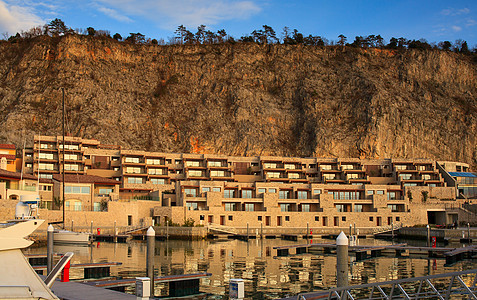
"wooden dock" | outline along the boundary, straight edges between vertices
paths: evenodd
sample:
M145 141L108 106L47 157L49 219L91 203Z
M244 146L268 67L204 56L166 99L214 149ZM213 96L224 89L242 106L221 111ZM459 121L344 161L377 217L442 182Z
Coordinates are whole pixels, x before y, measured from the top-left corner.
M363 260L369 258L373 258L388 254L395 256L403 256L406 252L407 256L413 254L424 255L430 257L438 257L445 258L447 264L451 264L463 259L470 258L477 254L477 246L458 248L432 247L423 247L409 246L405 243L400 244L376 246L349 246L348 251L350 255L354 254L357 260ZM336 244L326 243L318 243L316 244L306 244L272 247L277 250L277 257L289 255L290 249L295 249L295 254L310 253L321 251L328 254L336 252Z
M118 262L110 262L106 263L95 263L75 264L71 264L69 268L77 268L84 269L84 279L101 278L110 277L110 267L122 265L122 263ZM36 265L32 266L35 271L40 274L44 274L47 269L47 265Z

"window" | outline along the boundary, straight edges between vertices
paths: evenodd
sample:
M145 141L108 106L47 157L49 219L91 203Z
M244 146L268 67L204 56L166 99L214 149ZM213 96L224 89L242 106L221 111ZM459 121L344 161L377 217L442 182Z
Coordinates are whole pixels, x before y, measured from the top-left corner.
M355 173L351 173L353 174L347 174L347 178L350 179L357 179L359 178L359 174Z
M139 167L126 167L126 173L131 174L137 174L141 173L141 168Z
M367 193L369 195L373 195L374 193L374 191L372 190L368 190Z
M225 189L224 192L224 198L235 198L235 190L231 189Z
M40 190L45 191L50 191L52 190L52 186L48 185L40 185Z
M209 192L210 191L210 187L203 187L202 190L202 192Z
M41 178L52 179L53 175L52 177L52 174L40 174L39 178L40 177Z
M236 211L236 203L225 203L224 207L225 211Z
M223 170L211 170L210 172L210 176L213 177L225 177L225 171Z
M319 220L319 216L315 216L315 221L318 222Z
M28 168L32 168L33 166L33 164L31 163L26 163L25 167Z
M132 184L141 184L143 183L143 179L140 177L127 177L127 183Z
M276 189L274 188L269 188L268 191L270 193L276 193Z
M146 164L151 165L161 165L161 159L159 158L149 158L147 159L146 160Z
M186 205L188 210L198 210L198 204L195 202L187 202Z
M395 200L399 197L397 197L397 192L391 191L393 192L387 192L387 196L388 200Z
M290 217L289 216L285 216L285 221L290 221Z
M288 173L288 178L295 179L299 179L300 177L299 173Z
M209 161L208 164L209 167L222 167L222 165L221 161Z
M314 189L313 192L315 195L323 193L322 192L322 190L320 189Z
M186 196L191 197L196 197L197 195L197 189L195 188L184 188L184 194L185 192Z
M89 194L91 190L92 189L88 186L72 186L68 185L66 186L65 187L65 193L68 194Z
M402 186L417 186L417 183L406 183Z
M202 171L200 170L189 170L188 173L190 177L202 177Z
M245 211L254 211L254 206L256 206L252 203L245 203Z
M74 171L78 171L79 169L79 165L73 164L65 164L64 167L65 170Z
M295 164L290 164L286 163L285 165L284 163L284 168L287 169L296 169L296 168Z
M228 220L231 221L233 221L233 216L228 216Z
M42 170L54 170L54 164L48 163L39 163L39 169Z
M266 189L264 188L259 188L258 191L258 193L266 193Z
M380 195L384 195L384 190L378 190L377 189L376 194Z
M279 193L279 199L290 199L290 192L292 191L288 190L280 190Z
M154 169L148 169L148 174L153 175L164 175L163 169L158 169L152 168Z
M400 179L403 180L410 180L412 178L412 174L399 174Z
M422 177L423 180L431 180L431 175L429 174L423 174Z
M297 198L300 199L308 199L308 192L306 191L297 191Z
M280 172L267 172L266 175L267 173L267 178L280 178Z
M242 193L242 198L252 198L252 190L243 190L241 191Z
M262 221L262 216L258 216L258 221Z
M340 204L336 204L337 211L340 212L346 212L346 208L345 205Z
M176 159L175 162L176 165L182 164L182 160L178 159Z
M343 164L342 167L343 170L353 170L354 168L354 166L350 164Z
M263 163L263 168L266 169L274 169L278 167L277 164L278 163Z
M400 217L398 215L396 218L396 221L400 221Z
M221 190L221 188L219 187L213 187L212 190L214 192L220 192Z
M359 192L355 191L330 191L329 194L333 194L333 199L338 200L355 200L359 199Z
M139 157L126 157L125 160L126 163L139 163Z
M112 188L100 188L99 190L99 194L108 195L109 195L109 194L114 192L114 189Z
M280 207L282 212L286 212L290 211L290 209L291 205L289 204L280 204Z
M304 212L310 212L310 204L301 204L301 211Z
M407 166L405 165L395 165L395 169L398 170L407 170Z
M186 167L200 167L200 161L186 161L185 163Z
M372 217L373 216L369 217L369 221L371 222L375 219Z
M150 182L153 184L166 184L166 180L164 179L153 178L149 180L151 181Z
M67 160L78 160L78 155L76 154L71 154L65 153L64 157L66 161Z
M41 153L40 151L39 156L39 158L42 159L54 159L54 157L52 153Z
M323 174L323 178L328 180L332 180L336 179L336 174Z
M99 202L95 202L94 204L93 202L93 211L101 211L100 204Z
M48 144L41 144L40 142L40 149L49 149L50 148Z
M201 221L205 220L205 216L204 215L200 215L200 219Z
M390 208L392 212L399 212L399 205L392 204L388 204L387 207Z
M361 204L356 204L354 207L354 212L363 212L363 205Z

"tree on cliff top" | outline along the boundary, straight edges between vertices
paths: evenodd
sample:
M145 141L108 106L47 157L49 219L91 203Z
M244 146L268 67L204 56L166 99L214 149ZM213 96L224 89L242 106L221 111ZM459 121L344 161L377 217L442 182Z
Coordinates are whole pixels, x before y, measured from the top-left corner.
M46 28L48 32L49 33L53 36L57 36L66 34L69 31L67 27L64 22L60 19L56 18L49 23Z

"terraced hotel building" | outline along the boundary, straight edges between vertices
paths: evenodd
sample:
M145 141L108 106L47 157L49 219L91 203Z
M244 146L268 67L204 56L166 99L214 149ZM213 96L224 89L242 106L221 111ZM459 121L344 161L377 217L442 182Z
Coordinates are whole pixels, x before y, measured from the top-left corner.
M49 185L63 169L65 174L76 175L80 187L82 175L99 176L117 181L117 188L91 190L91 204L76 205L74 209L89 210L100 207L96 202L113 201L153 200L158 203L146 218L152 218L156 224L163 224L167 221L182 224L188 220L198 224L208 223L236 227L318 227L347 227L352 224L361 227L371 227L395 224L449 224L466 217L467 211L463 206L477 196L477 175L469 171L469 165L464 163L438 161L427 159L405 159L309 158L264 156L240 157L206 154L167 153L126 150L118 146L103 145L97 140L66 137L64 158L62 152L62 137L35 136L33 148L25 149L23 155L23 172L40 176L43 185ZM53 188L50 196L42 194L43 200L46 204L55 197Z

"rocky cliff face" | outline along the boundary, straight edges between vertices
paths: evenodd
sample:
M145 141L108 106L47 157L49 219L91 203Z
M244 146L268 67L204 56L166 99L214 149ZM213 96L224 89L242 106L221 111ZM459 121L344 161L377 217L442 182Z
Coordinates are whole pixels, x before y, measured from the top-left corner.
M463 161L477 166L477 64L470 57L442 51L409 51L401 52L371 49L329 48L283 45L152 46L130 44L84 36L68 36L60 38L43 37L28 41L0 44L0 141L14 143L20 147L25 139L30 143L34 134L61 135L61 87L65 87L67 107L67 130L71 135L98 139L103 143L118 144L127 148L169 152L195 152L234 155L271 155L380 158L393 157L428 158Z

